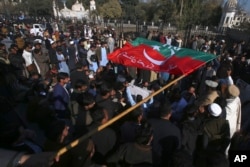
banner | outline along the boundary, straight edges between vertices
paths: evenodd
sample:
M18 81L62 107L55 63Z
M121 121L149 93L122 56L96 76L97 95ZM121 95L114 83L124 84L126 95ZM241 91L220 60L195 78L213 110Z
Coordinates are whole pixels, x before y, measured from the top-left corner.
M155 41L151 41L143 38L138 38L130 43L126 43L124 47L115 51L108 55L108 59L115 63L122 64L126 66L131 66L139 68L162 72L167 72L171 74L179 75L188 74L192 72L196 69L217 57L211 54L206 53L184 48L180 48L169 45L163 44Z

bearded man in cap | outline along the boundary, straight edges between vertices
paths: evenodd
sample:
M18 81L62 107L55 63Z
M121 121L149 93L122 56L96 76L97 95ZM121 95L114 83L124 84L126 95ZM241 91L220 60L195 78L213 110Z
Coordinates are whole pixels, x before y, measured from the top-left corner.
M34 58L35 58L40 69L40 73L43 78L45 78L46 73L49 71L49 57L48 50L42 46L42 41L40 40L35 40L34 43L34 48L33 52Z
M218 154L223 157L225 158L226 157L225 152L230 142L230 137L229 122L223 118L221 117L222 109L217 103L213 103L209 105L208 104L208 109L209 115L208 119L204 122L203 133L202 138L201 145L198 145L198 150L195 163L195 166L201 166L199 167L207 166L207 165L213 156L214 154ZM215 165L216 167L216 164L212 164Z

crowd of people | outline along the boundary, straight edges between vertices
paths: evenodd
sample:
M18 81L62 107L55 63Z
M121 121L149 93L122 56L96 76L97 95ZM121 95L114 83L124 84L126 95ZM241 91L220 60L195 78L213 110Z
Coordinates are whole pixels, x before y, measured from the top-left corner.
M182 166L189 167L225 167L229 166L228 156L231 150L245 150L250 149L249 130L250 124L242 127L240 91L236 84L237 79L249 80L250 67L248 56L250 56L247 44L243 41L229 46L226 41L202 36L193 36L189 42L189 47L195 50L212 53L218 56L213 60L152 98L112 125L96 133L59 157L55 155L58 150L82 136L94 130L137 103L143 100L143 95L138 94L135 96L128 87L137 86L149 94L153 93L165 85L179 77L174 75L115 64L108 60L108 54L119 48L116 39L115 29L111 27L98 28L84 25L81 29L70 31L67 37L64 32L55 32L49 29L45 30L41 37L31 33L25 36L19 30L10 34L10 27L2 22L1 26L0 45L0 100L1 105L0 118L0 156L2 166L71 166L77 167L104 166L178 167ZM180 35L166 34L155 31L149 32L146 38L179 47L183 46Z

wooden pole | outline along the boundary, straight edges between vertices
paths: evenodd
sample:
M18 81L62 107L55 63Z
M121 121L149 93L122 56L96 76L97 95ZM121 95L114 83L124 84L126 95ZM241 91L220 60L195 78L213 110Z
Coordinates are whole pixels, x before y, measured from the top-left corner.
M83 136L77 139L66 146L62 148L57 152L56 157L58 157L65 153L72 148L76 146L83 141L87 139L97 132L102 130L108 126L112 124L118 120L132 111L147 101L154 96L160 93L164 90L180 80L186 76L187 75L183 75L172 81L157 91L153 93L149 96L144 99L135 105L126 110L108 121L108 122L94 129Z

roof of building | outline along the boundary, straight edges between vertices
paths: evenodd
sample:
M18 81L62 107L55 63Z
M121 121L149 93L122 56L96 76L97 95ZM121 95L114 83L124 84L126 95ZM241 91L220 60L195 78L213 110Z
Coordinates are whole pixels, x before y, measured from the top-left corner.
M225 10L229 12L235 12L237 10L238 2L237 0L229 0L225 3L224 10Z

